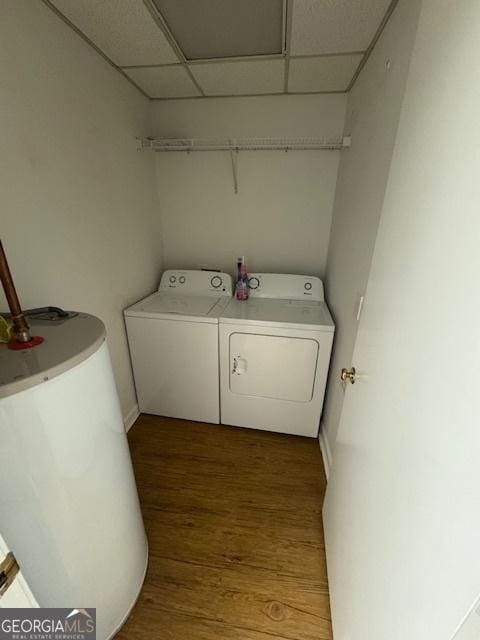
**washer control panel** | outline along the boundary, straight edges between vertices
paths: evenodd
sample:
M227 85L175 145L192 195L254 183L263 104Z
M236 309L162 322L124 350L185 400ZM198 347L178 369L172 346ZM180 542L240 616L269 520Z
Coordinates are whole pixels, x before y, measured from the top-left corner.
M308 299L316 301L324 301L324 294L323 283L318 277L310 276L287 274L253 273L249 275L250 297L272 298L294 300L299 300Z
M163 273L158 290L161 291L173 291L187 295L207 295L212 294L218 296L232 296L232 280L231 276L225 273L211 271L193 270L168 270Z
M210 279L210 283L213 288L218 289L222 287L223 283L223 278L219 275L215 275Z

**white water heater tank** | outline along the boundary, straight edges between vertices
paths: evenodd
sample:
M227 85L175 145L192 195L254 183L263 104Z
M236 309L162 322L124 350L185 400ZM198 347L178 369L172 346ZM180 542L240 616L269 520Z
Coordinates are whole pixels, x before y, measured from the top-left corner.
M91 315L80 313L66 319L50 320L46 319L30 322L32 334L44 336L45 341L37 347L21 351L13 351L0 344L0 534L17 559L22 573L40 607L97 608L97 640L112 638L126 618L141 589L147 565L147 544L125 431L112 372L103 323Z

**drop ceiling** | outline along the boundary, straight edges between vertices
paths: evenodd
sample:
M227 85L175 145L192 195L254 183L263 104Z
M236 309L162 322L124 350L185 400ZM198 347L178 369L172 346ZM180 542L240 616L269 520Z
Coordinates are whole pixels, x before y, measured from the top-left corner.
M168 99L197 97L345 92L350 89L398 0L42 0L145 94L151 99Z

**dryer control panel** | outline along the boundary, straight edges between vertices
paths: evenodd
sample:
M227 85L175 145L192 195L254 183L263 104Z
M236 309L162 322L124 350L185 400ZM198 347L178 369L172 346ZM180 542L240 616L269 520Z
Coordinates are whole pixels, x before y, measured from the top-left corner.
M250 297L270 298L296 300L303 300L324 301L324 294L323 283L318 277L312 276L288 274L252 273L249 276Z
M170 291L187 295L214 295L232 297L232 279L230 275L225 273L213 271L191 270L166 270L163 274L158 289L160 291Z

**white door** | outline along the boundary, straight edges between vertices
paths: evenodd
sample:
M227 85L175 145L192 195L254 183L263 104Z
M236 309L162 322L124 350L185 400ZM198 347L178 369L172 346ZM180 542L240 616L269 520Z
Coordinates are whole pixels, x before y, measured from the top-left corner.
M0 608L24 608L39 607L35 599L14 556L9 550L2 536L0 534Z
M423 0L419 25L363 313L352 363L359 373L356 384L348 387L324 509L328 566L335 640L446 640L463 637L457 630L480 592L480 210L480 3L476 0Z

